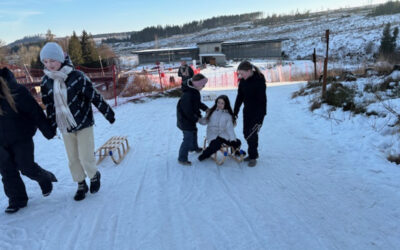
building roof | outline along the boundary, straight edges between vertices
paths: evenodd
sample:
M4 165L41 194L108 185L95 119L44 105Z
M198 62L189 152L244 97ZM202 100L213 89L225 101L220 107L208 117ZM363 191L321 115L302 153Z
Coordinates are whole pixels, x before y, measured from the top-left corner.
M233 45L246 44L263 43L272 43L281 42L290 39L284 38L282 39L265 40L260 40L244 41L240 41L234 42L236 41L230 42L224 42L221 44L226 45Z
M204 54L199 54L200 57L208 56L219 57L224 56L224 57L227 55L220 53L202 53Z
M198 50L198 47L185 47L181 48L167 48L153 49L141 50L133 51L131 52L135 54L148 53L158 52L167 51L179 51L194 50Z
M219 43L223 43L223 41L221 40L216 40L214 41L208 41L198 42L197 45L206 44Z

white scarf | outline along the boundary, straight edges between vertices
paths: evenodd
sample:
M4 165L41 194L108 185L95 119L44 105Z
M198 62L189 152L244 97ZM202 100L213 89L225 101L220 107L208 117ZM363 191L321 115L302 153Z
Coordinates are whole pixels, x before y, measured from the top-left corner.
M65 82L67 78L69 73L74 69L67 65L56 71L50 71L45 68L44 72L49 78L53 79L53 94L56 116L56 121L57 125L61 132L65 133L67 130L77 126L76 122L69 108L67 98L67 88Z

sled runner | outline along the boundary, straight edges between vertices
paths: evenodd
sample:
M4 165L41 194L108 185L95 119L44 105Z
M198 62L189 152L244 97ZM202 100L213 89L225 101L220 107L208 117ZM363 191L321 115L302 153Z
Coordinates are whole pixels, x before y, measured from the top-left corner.
M245 155L243 150L239 149L239 150L234 148L234 147L224 144L222 144L221 148L215 153L210 157L215 161L217 165L222 165L228 156L232 158L237 162L239 163L243 161L244 155ZM205 139L204 142L203 150L205 150L207 145L207 139Z
M95 155L99 157L96 164L98 164L107 156L111 156L111 158L115 164L119 164L123 159L129 150L130 148L128 143L127 136L113 136L105 143L99 148L96 150ZM117 158L115 157L116 153L118 153L118 157Z

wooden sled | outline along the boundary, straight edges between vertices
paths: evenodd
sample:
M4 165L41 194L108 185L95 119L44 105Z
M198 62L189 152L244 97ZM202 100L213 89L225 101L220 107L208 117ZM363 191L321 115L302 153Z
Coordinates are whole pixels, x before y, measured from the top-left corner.
M128 143L127 136L113 136L105 143L99 148L96 150L95 155L99 157L96 164L98 164L107 156L111 156L111 158L115 164L119 164L123 159L126 155L130 148ZM115 156L117 151L118 155L117 159Z
M243 150L239 149L239 152L240 156L237 156L236 153L238 150L231 146L224 144L222 144L221 148L215 153L212 156L211 154L211 158L215 161L217 165L222 165L225 161L228 156L235 160L235 161L239 163L243 161L244 157L244 153ZM207 139L204 140L203 150L205 150L207 145Z

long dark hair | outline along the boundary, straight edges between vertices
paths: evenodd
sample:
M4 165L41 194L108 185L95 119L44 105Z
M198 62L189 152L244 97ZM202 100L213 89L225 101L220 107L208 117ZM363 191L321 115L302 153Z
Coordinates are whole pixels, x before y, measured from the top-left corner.
M15 103L15 102L8 86L6 80L4 80L1 76L0 79L0 100L3 99L5 99L14 111L17 113L17 109ZM3 115L4 113L0 106L0 115Z
M217 107L217 103L219 99L221 99L223 100L225 104L224 105L224 110L227 110L230 115L231 115L233 124L236 124L236 120L233 113L228 96L224 95L221 95L216 98L215 103L211 109L209 111L206 117L207 120L209 120L212 114L216 109Z
M264 75L261 72L259 68L252 64L248 61L242 61L238 66L237 70L251 70L259 77L263 77L264 79Z

